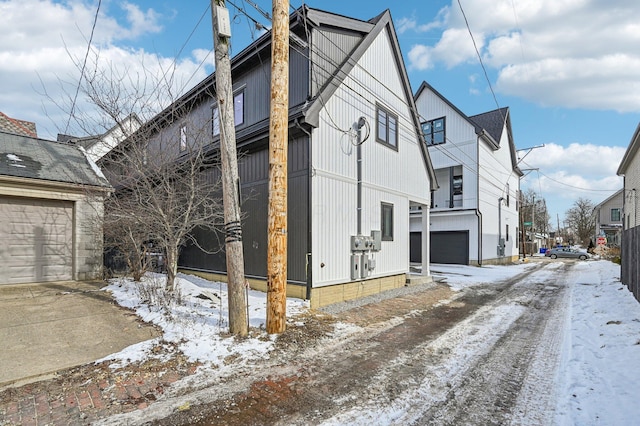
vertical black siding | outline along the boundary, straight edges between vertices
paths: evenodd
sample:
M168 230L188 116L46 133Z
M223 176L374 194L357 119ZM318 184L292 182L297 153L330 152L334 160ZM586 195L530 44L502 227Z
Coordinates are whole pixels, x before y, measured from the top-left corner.
M266 278L268 199L268 148L243 155L239 163L239 173L241 181L243 224L243 242L245 261L245 272L247 276ZM309 225L308 218L308 193L309 181L307 136L289 141L288 155L288 277L289 281L302 284L306 283L306 260ZM209 254L202 252L196 245L189 244L182 251L180 259L180 267L217 272L226 272L225 253ZM199 241L218 243L222 249L225 241L222 236L200 231L194 234Z
M317 29L314 33L312 58L313 67L312 71L313 75L311 79L312 89L312 95L315 96L319 91L337 71L339 67L350 55L352 51L358 44L361 40L362 36L347 32L334 29Z

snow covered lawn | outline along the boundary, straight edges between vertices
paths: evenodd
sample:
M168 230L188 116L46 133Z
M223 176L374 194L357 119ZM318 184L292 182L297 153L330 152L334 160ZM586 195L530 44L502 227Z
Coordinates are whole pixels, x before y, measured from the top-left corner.
M163 339L168 342L175 343L190 361L197 361L221 371L225 371L245 361L258 359L266 356L273 344L273 336L268 335L264 329L266 321L266 294L258 291L248 290L248 311L251 331L249 338L235 338L228 335L228 311L227 284L219 282L212 282L192 275L178 274L176 281L176 300L169 299L163 291L165 276L157 274L147 274L141 282L137 283L130 279L113 279L106 288L121 306L133 309L143 321L155 324L163 330ZM134 345L105 359L112 359L118 361L114 366L121 365L125 362L141 360L151 355L151 350L161 339L157 339ZM308 309L308 303L299 299L287 298L287 317L290 318ZM225 363L225 359L234 359L234 363Z

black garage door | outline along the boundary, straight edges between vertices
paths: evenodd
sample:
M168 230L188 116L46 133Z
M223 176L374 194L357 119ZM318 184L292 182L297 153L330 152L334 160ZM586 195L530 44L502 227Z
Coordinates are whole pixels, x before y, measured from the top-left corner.
M415 263L421 263L422 247L421 240L422 232L410 232L410 262Z
M442 231L440 232L431 232L430 262L433 263L456 264L461 264L465 265L469 264L469 231Z

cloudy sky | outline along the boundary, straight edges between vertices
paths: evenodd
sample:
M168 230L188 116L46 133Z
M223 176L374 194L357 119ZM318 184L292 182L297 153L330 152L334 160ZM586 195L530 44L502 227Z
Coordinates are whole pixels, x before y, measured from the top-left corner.
M510 107L514 138L517 149L536 147L523 160L521 168L534 169L522 181L522 189L531 188L546 199L554 225L579 196L599 203L622 186L622 179L614 174L640 120L640 3L635 0L530 0L446 0L393 2L374 0L352 2L309 0L307 5L366 20L390 7L414 91L424 79L469 116L506 106ZM57 133L82 134L85 128L69 116L85 117L91 110L82 91L76 94L80 70L107 72L125 84L138 88L160 76L170 82L174 97L192 87L213 70L211 19L208 0L186 2L174 0L96 1L0 0L0 17L3 29L0 41L0 111L12 117L36 122L40 137L55 138ZM260 33L253 24L228 1L233 19L232 53L238 52ZM238 0L232 2L266 27L270 24L248 1ZM257 6L270 13L270 1L256 0ZM298 7L302 2L291 0L291 6ZM156 99L159 105L168 100Z

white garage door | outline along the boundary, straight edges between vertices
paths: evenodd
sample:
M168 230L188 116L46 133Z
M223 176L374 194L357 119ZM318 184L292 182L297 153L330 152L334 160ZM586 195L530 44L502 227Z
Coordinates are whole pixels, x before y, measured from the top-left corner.
M73 202L41 200L0 196L0 284L55 281L72 279L72 246Z

